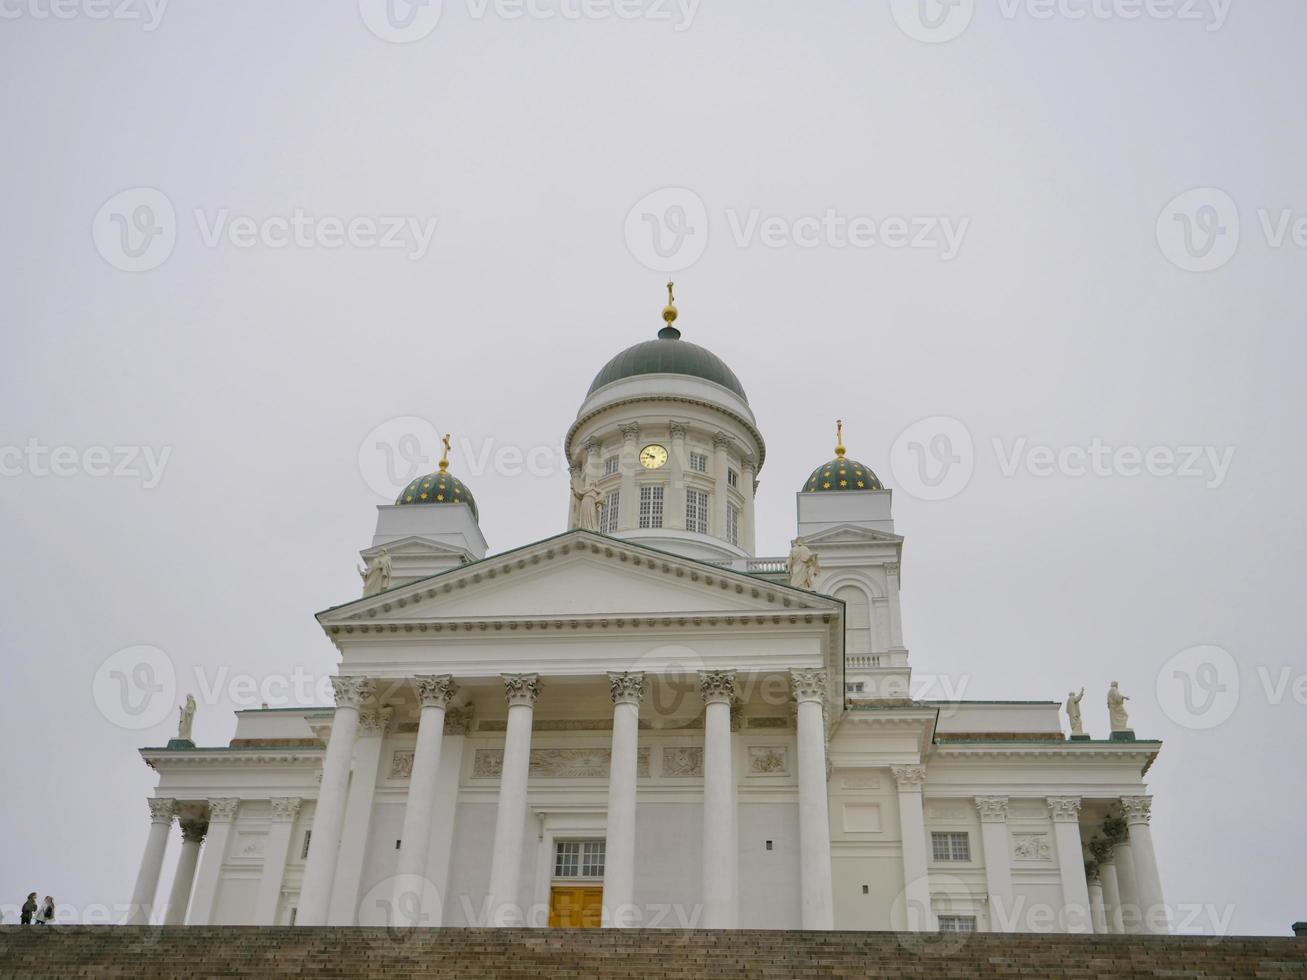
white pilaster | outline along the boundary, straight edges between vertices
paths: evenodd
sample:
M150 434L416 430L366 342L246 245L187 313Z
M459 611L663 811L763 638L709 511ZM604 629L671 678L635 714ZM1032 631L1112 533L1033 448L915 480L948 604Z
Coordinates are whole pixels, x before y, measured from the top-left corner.
M900 650L904 647L900 599L900 567L898 563L890 563L885 566L887 581L887 603L889 616L890 634L890 648Z
M1099 872L1102 885L1106 932L1110 934L1119 934L1125 932L1121 916L1121 899L1117 874L1115 854L1109 849L1105 857L1099 859Z
M391 707L367 709L361 712L358 732L356 736L353 769L349 784L343 825L331 900L328 913L328 924L343 926L356 925L359 916L358 901L374 802L378 771L386 731L392 712Z
M905 920L901 927L909 931L934 931L935 921L931 907L930 883L926 852L926 836L922 792L926 771L923 765L890 766L897 783L901 837L901 847L905 887L903 892ZM900 923L894 922L894 928L900 928Z
M1062 890L1066 932L1085 933L1092 931L1088 889L1084 869L1084 856L1079 825L1080 797L1048 797L1047 801L1053 823L1055 845Z
M734 868L737 844L735 835L734 788L730 719L731 705L736 696L736 675L734 670L699 672L700 693L705 703L703 848L702 867L703 928L735 928L737 921L737 899Z
M826 672L819 670L792 670L790 674L793 693L797 704L798 791L801 889L801 925L804 930L828 930L834 928L833 895L824 716L824 702L826 695Z
M421 707L408 796L405 808L392 909L388 919L391 925L436 926L442 924L443 908L425 908L426 898L438 896L438 890L425 881L436 801L436 793L446 713L458 690L450 675L424 675L415 678L416 693Z
M744 504L741 518L740 545L751 556L756 554L755 508L756 460L753 455L746 455L742 461L742 469L740 477L740 491L744 499Z
M255 906L254 925L275 925L287 859L289 855L294 823L301 806L300 798L272 798L270 802L272 810L272 820L264 850L264 864Z
M351 764L361 708L374 694L375 684L367 679L335 676L331 679L335 693L336 707L324 761L318 800L315 808L309 852L304 872L296 923L303 926L317 926L327 924L346 806Z
M1141 930L1148 933L1165 934L1169 932L1169 916L1164 900L1150 827L1151 809L1151 796L1123 797L1121 804L1129 830L1131 848L1133 855L1136 883L1142 919Z
M671 441L668 465L669 476L668 497L664 505L665 527L682 530L687 526L685 469L688 465L686 446L687 427L683 423L670 422Z
M638 444L640 429L638 423L633 422L620 425L623 442L620 459L620 494L618 512L618 530L630 530L636 528L638 521L638 497L636 489L636 474L639 468L638 454L639 450Z
M217 892L221 878L221 870L226 857L231 828L241 801L235 797L209 800L208 830L204 846L201 850L199 867L194 884L188 919L191 925L213 925Z
M609 673L610 690L614 708L608 800L606 857L603 887L603 927L634 927L642 924L634 903L639 707L644 695L644 673Z
M141 863L133 890L130 909L126 918L126 924L144 925L149 923L157 891L167 843L168 833L177 810L176 800L150 797L147 801L150 813L150 827Z
M1114 852L1120 899L1119 909L1123 927L1122 931L1127 934L1137 934L1142 932L1141 911L1133 853L1129 839L1124 839L1117 842Z
M526 816L530 750L534 706L541 690L538 674L503 674L506 696L509 706L497 812L488 901L489 926L520 926L525 921L518 893Z
M182 835L182 843L164 920L164 925L181 925L185 923L201 846L207 833L207 823L202 820L181 820L180 824Z
M728 500L728 478L727 473L729 466L727 450L730 445L730 438L721 431L713 436L714 460L713 470L714 482L714 491L712 503L712 514L709 526L710 533L724 539L726 535L726 508Z
M1017 916L1013 901L1010 845L1007 823L1008 797L976 797L975 802L980 818L982 845L987 887L990 932L1010 932L1016 930Z

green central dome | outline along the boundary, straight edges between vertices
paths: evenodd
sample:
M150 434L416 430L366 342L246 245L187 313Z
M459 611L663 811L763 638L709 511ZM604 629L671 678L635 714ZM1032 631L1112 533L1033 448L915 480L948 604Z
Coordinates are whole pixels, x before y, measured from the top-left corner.
M716 383L735 393L747 403L747 396L739 379L722 360L706 348L681 340L679 330L669 325L659 331L658 338L634 345L614 356L597 374L587 393L587 397L604 386L621 379L647 374L677 374L700 378Z
M813 470L800 492L839 492L843 491L884 490L883 485L871 468L855 460L847 458L842 436L843 420L837 420L837 434L836 457Z

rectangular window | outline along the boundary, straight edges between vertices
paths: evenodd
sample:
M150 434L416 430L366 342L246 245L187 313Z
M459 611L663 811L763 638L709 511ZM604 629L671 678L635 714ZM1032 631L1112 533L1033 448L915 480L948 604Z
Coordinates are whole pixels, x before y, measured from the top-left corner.
M554 878L602 878L604 873L606 843L602 840L572 840L570 841L557 841L555 846Z
M733 545L739 546L739 531L740 515L739 510L734 504L728 503L726 514L726 537L728 542Z
M969 841L969 834L965 832L931 832L933 860L939 861L968 862L971 860Z
M688 530L704 534L708 534L708 494L703 491L692 489L686 489L686 526Z
M967 933L977 932L976 917L969 915L940 915L938 919L940 932Z
M639 488L640 498L639 505L638 524L640 528L663 528L663 487L659 485L646 485Z
M605 496L602 507L599 532L606 534L615 534L618 526L618 517L620 501L620 492L614 489Z
M619 470L620 460L619 456L614 455L609 457L605 460L604 468L605 476L616 474Z
M738 489L739 483L739 473L733 469L728 469L727 480L729 487L736 489Z
M308 855L311 837L311 830L305 832L300 858L302 860L306 860Z
M692 471L704 473L707 472L707 465L708 459L706 454L690 452L689 457L689 466Z
M846 682L846 693L864 693L865 682Z

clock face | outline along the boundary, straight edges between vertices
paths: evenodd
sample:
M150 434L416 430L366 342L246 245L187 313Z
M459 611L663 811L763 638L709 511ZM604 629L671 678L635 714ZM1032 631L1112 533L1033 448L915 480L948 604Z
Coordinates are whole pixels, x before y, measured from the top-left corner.
M668 456L667 450L663 447L655 444L645 447L641 452L639 458L640 462L645 468L652 469L656 469L662 467L667 462Z

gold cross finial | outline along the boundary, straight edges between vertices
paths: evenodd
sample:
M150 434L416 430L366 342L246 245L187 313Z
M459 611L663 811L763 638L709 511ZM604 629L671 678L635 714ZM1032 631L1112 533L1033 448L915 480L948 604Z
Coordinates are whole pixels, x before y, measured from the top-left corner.
M837 457L842 458L845 456L846 452L842 439L842 420L837 420L837 445L835 451Z
M448 433L443 436L442 442L444 451L441 459L439 463L439 470L442 474L448 471L449 462L448 458L451 438Z
M678 318L678 312L675 305L674 288L674 282L669 280L667 284L668 296L668 303L663 312L663 319L669 326Z

